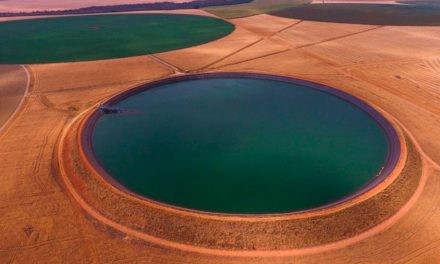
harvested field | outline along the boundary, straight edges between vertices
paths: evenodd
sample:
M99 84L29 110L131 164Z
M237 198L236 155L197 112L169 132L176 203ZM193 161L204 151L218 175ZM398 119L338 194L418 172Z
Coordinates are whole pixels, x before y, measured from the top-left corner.
M235 30L232 34L220 40L202 46L189 48L174 52L168 52L154 55L162 60L175 66L182 72L199 71L217 63L225 58L237 53L258 42L263 38L256 34L240 27Z
M283 18L278 18L265 14L257 15L251 17L229 20L233 22L237 20L241 27L245 28L257 34L264 36L270 36L294 26L301 21L299 20L295 20ZM265 23L269 18L272 23Z
M0 131L6 123L12 116L19 106L28 88L29 82L29 77L27 71L24 67L20 66L0 66Z
M437 57L438 51L437 47L430 44L440 40L440 27L435 27L417 28L411 27L407 28L395 27L377 27L364 32L347 35L342 35L337 38L315 43L302 49L315 55L328 62L339 66L343 66L365 64L377 64L394 62L399 61L413 61L433 56ZM392 34L393 38L388 37ZM369 41L372 39L376 41ZM405 45L400 44L405 43Z
M277 11L293 7L302 5L310 2L312 0L273 0L269 1L265 0L255 0L249 3L227 6L220 6L205 8L205 10L220 17L229 19L234 18L238 18L250 16Z
M347 35L351 35L365 32L373 29L377 27L373 26L363 25L347 27L342 24L334 23L320 23L309 21L302 21L302 22L277 34L276 37L289 43L293 43L296 48L316 45L330 40L335 40L341 37L346 37Z
M73 63L61 63L33 65L32 69L35 74L35 84L41 87L39 92L47 94L79 89L92 89L96 87L104 87L116 84L122 84L129 85L136 82L144 82L151 80L151 76L167 76L173 72L165 66L157 62L149 56L141 56L132 58L97 61ZM129 67L131 71L126 71ZM63 82L62 86L58 85Z
M280 264L305 263L440 263L440 154L439 67L440 27L376 27L318 22L301 22L264 15L231 20L237 28L235 32L223 39L196 47L147 56L103 61L29 66L34 80L27 99L7 129L0 132L0 228L3 238L0 242L0 263L81 263L147 263L156 264L185 263ZM124 197L134 204L136 200L118 191L110 191L106 182L85 173L78 173L79 180L72 183L81 194L93 194L79 197L88 203L80 204L59 173L59 161L55 154L60 148L60 139L76 131L68 129L71 124L77 125L88 112L111 96L143 83L186 72L233 71L259 72L297 77L332 86L358 97L378 108L407 135L406 139L410 144L409 153L415 157L407 171L419 175L389 182L402 184L399 192L387 192L380 188L364 198L364 202L374 202L375 206L364 209L379 222L371 226L359 225L354 229L344 227L344 220L331 230L333 236L326 236L327 230L315 233L314 239L295 240L296 234L306 231L313 233L315 222L305 222L310 229L297 229L269 224L263 228L257 221L246 237L239 237L242 223L223 222L218 220L212 226L205 216L197 219L211 235L206 235L200 227L195 234L184 227L195 224L185 218L165 218L158 214L148 214L139 221L135 213L128 215L135 222L124 223L119 230L113 224L126 219L118 218L124 211L117 197ZM248 250L244 256L236 257L244 252L226 250L214 255L202 250L196 253L188 250L188 243L210 244L225 249L244 244ZM149 230L158 237L181 239L180 249L139 237L133 230ZM267 234L256 240L260 244L252 244L248 237L258 237L258 230L282 235L285 229L293 235L287 237L277 236L276 243L267 242ZM286 251L252 251L271 246L282 248L287 241L291 248ZM398 201L390 215L375 212L386 212L383 201ZM97 217L84 210L84 205L100 210ZM94 181L93 185L82 185L84 179ZM182 229L170 224L175 221L182 223ZM152 223L159 223L166 228L155 228ZM346 204L346 209L353 210L352 204ZM366 224L361 219L350 222ZM67 159L68 164L74 164L74 159ZM355 234L348 237L340 237L344 234ZM137 213L145 213L141 206Z

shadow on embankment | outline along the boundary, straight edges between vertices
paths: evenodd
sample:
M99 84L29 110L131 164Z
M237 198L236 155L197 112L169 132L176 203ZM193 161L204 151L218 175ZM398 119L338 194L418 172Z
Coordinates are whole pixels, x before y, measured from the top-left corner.
M440 26L440 2L433 2L407 1L400 5L396 4L354 4L350 3L314 4L309 4L274 12L270 14L277 16L312 21L342 23L376 25L414 26Z

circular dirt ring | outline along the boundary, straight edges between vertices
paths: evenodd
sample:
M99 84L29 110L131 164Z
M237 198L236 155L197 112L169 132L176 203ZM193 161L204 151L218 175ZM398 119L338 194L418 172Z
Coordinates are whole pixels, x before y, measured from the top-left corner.
M383 170L381 176L376 178L352 196L312 210L278 214L224 214L185 209L154 201L129 191L113 180L94 158L90 141L94 123L102 114L102 110L95 108L75 119L62 135L55 158L56 166L62 181L74 200L94 219L118 232L160 245L186 251L218 255L243 256L275 256L295 254L354 238L361 235L395 215L411 198L418 185L422 170L422 162L419 154L411 141L387 113L377 110L366 103L348 94L320 84L277 76L246 73L214 73L175 77L150 83L121 93L108 101L109 106L124 99L152 88L181 81L215 78L260 78L299 84L318 90L331 91L348 100L365 110L372 110L375 120L382 119L394 144L396 152L388 156L388 167Z
M86 61L128 57L162 52L195 46L221 38L229 34L234 30L234 26L226 21L210 17L191 15L163 14L124 14L120 15L94 15L36 19L5 22L0 22L0 34L2 38L0 45L0 63L7 64L21 64L44 63Z

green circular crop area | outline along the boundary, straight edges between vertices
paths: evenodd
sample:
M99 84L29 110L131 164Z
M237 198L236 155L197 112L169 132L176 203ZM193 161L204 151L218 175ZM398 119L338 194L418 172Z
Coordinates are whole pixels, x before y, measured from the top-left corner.
M324 22L356 24L394 26L440 26L440 5L433 1L402 1L404 2L395 1L400 4L348 3L333 3L307 4L271 12L271 15L302 20Z
M22 64L84 61L126 57L156 53L179 49L201 44L221 38L229 34L234 30L234 26L226 21L215 18L191 15L159 14L137 14L135 15L99 15L36 19L6 22L0 23L0 63L7 64Z

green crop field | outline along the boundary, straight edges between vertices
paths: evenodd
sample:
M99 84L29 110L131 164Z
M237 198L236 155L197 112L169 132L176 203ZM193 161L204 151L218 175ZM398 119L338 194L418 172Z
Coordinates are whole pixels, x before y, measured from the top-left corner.
M251 2L246 4L233 5L225 6L219 6L206 8L205 10L211 13L224 18L236 18L249 16L256 15L264 13L269 13L294 7L311 2L311 0L255 0Z
M440 5L430 2L410 1L404 5L386 4L355 4L351 3L345 4L311 4L275 11L271 15L305 20L327 22L358 24L383 25L410 26L440 26Z
M209 17L189 15L154 14L139 14L135 15L102 15L36 19L6 22L0 23L0 63L7 64L64 62L95 60L126 57L155 53L189 47L218 39L231 33L234 29L234 25L222 20Z

